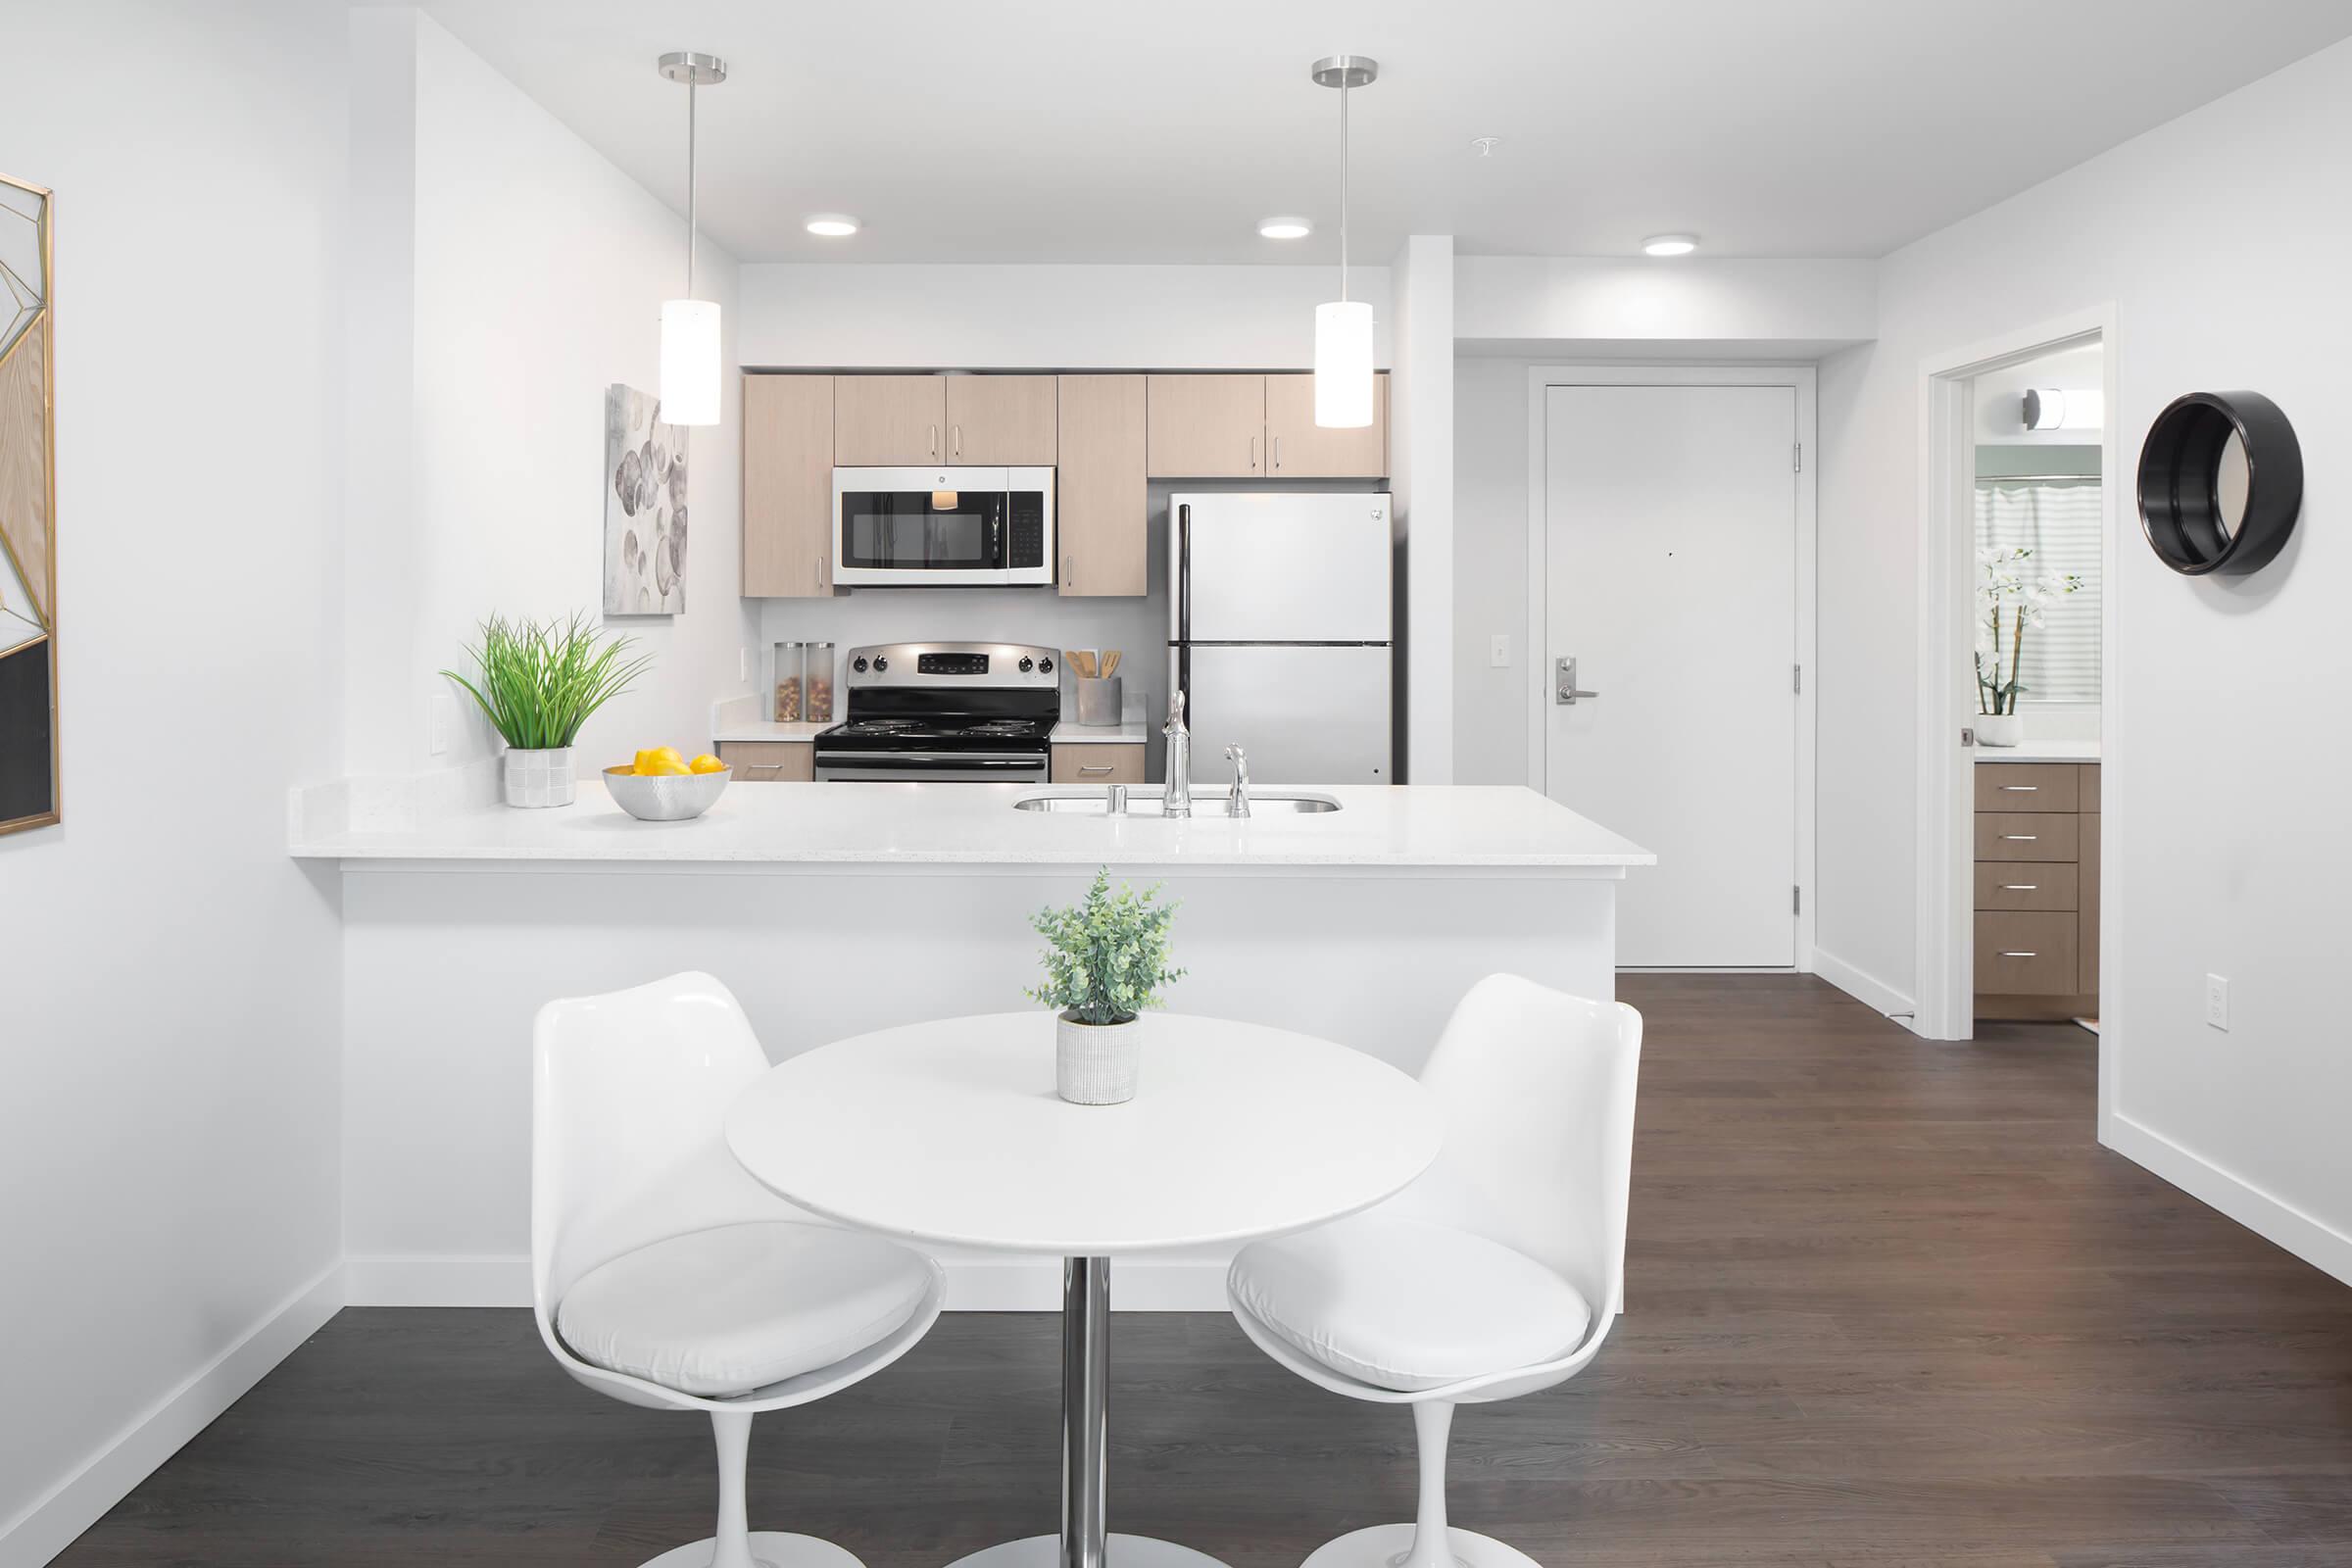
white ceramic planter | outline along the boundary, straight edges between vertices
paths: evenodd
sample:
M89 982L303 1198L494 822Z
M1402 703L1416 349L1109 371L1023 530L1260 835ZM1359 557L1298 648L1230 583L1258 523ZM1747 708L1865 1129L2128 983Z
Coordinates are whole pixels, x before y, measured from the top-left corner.
M576 791L572 748L532 750L509 749L504 755L504 798L507 806L519 808L547 808L572 805Z
M2002 714L1979 714L1973 722L1978 745L1990 747L2011 748L2021 745L2025 737L2022 716L2014 713Z
M1056 1088L1061 1099L1078 1104L1110 1104L1131 1101L1137 1092L1143 1023L1139 1017L1120 1024L1093 1025L1078 1021L1065 1011L1056 1020Z

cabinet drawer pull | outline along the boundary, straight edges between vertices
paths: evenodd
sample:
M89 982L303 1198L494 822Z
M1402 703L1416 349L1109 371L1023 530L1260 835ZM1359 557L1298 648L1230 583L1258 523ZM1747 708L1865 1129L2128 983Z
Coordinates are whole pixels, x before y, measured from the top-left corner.
M2031 958L2038 956L2037 953L2030 951L2003 951L1998 956L2007 958Z
M2003 884L2002 891L2034 891L2038 889L2038 884Z
M748 764L746 768L747 774L756 775L763 773L772 774L779 773L783 764L779 763L766 763L762 764Z
M1080 764L1079 771L1083 774L1102 774L1114 771L1114 766L1110 764Z
M2029 785L2011 785L1998 786L2002 790L2008 792L2038 792L2038 786Z
M2026 834L2006 834L2002 835L2003 841L2022 842L2033 842L2037 841L2037 835Z

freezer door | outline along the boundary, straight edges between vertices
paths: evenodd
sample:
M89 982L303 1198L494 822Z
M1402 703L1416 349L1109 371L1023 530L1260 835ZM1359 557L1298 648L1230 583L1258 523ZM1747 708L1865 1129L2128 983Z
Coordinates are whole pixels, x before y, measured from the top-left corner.
M1192 735L1192 775L1198 784L1223 784L1232 777L1225 748L1238 743L1247 749L1252 784L1297 786L1391 783L1392 650L1387 647L1196 647L1191 650L1189 718Z
M1178 494L1171 497L1170 551L1174 638L1199 642L1384 643L1392 640L1392 496L1385 492L1351 494Z

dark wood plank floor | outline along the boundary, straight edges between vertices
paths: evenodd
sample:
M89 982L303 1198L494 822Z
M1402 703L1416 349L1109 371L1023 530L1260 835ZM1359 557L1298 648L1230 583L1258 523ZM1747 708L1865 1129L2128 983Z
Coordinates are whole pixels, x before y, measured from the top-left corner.
M2312 1568L2352 1563L2352 1303L2344 1288L2094 1145L2094 1043L2071 1026L1998 1025L1976 1047L1927 1046L1817 982L1777 977L1632 978L1623 990L1647 1015L1626 1319L1591 1373L1545 1396L1464 1411L1454 1426L1454 1522L1507 1539L1548 1565L1784 1564L1982 1568ZM631 1410L574 1386L552 1367L521 1311L346 1311L59 1559L66 1566L466 1564L626 1568L709 1529L711 1449L700 1419ZM757 1423L754 1525L828 1535L878 1568L938 1568L965 1550L1054 1526L1055 1320L1030 1315L952 1315L901 1366L832 1400ZM1222 1315L1137 1315L1116 1322L1113 1407L1113 1527L1180 1540L1245 1568L1288 1568L1339 1531L1411 1515L1410 1419L1315 1391L1263 1360Z

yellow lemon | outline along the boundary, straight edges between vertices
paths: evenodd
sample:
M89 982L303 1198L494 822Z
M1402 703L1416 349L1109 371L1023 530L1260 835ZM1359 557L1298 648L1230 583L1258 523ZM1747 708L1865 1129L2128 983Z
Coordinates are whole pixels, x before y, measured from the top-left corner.
M635 753L632 765L634 771L640 774L648 773L652 763L658 760L658 752L654 749L640 749Z
M685 758L676 748L664 745L654 749L652 756L661 760L682 763L685 761Z
M640 774L655 776L685 776L691 771L685 762L674 758L658 758L651 764L638 769Z
M707 774L724 770L727 765L717 757L708 754L703 754L694 758L689 764L690 771L695 774Z

